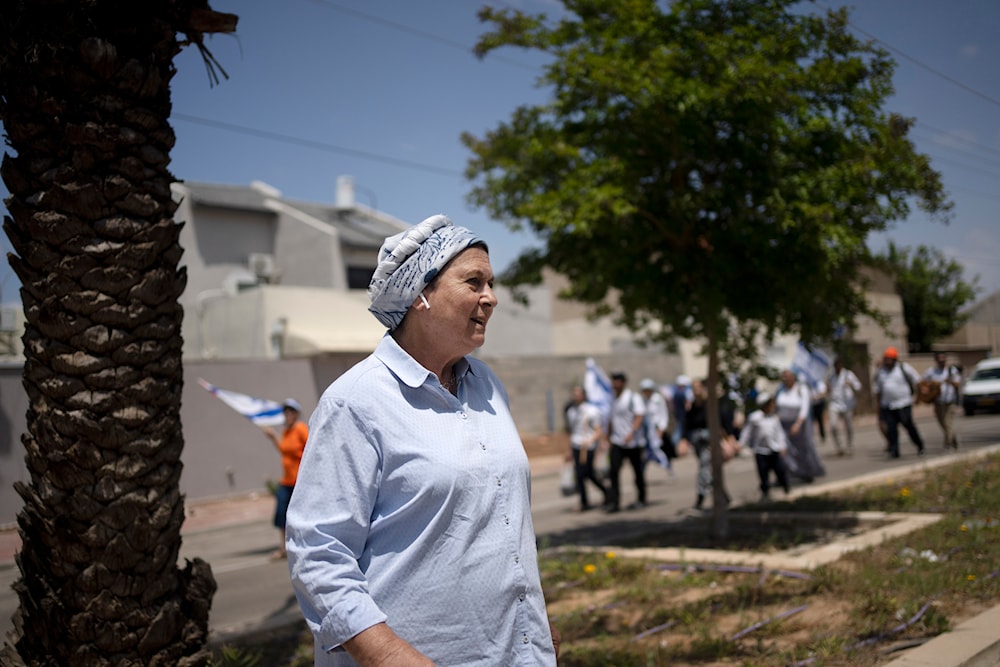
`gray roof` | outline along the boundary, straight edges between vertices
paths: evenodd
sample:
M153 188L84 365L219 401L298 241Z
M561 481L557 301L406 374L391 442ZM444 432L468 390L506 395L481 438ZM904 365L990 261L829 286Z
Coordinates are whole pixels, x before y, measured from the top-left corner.
M365 248L378 248L386 236L394 235L410 225L380 211L358 204L348 208L342 208L332 204L294 200L267 192L267 186L246 186L215 184L183 180L182 185L188 190L193 204L210 207L259 212L271 212L265 202L273 200L297 209L314 218L325 222L336 228L343 244Z

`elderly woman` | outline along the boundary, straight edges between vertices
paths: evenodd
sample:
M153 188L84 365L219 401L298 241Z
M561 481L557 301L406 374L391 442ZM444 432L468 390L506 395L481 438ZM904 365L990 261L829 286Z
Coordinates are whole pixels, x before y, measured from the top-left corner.
M786 434L789 444L785 460L785 464L789 473L807 483L811 483L815 478L825 475L825 469L816 449L812 437L813 430L810 422L811 394L808 386L804 381L800 382L791 368L781 372L781 383L775 395L775 402L780 423Z
M341 376L325 391L310 422L310 436L287 518L287 548L293 587L315 639L315 665L555 665L556 655L541 588L529 501L530 469L500 381L482 361L466 356L484 343L487 324L497 304L487 247L474 233L439 215L385 240L369 290L372 314L389 329L374 353Z

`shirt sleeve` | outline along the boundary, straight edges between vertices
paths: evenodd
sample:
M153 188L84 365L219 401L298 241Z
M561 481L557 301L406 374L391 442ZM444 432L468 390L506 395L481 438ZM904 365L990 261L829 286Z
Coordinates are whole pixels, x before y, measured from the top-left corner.
M810 414L811 402L811 393L806 385L801 383L797 386L799 387L800 405L798 419L804 422L808 420Z
M853 372L849 371L846 377L847 383L854 388L855 391L859 391L863 388L860 380Z
M366 629L388 619L371 597L367 579L359 564L366 542L380 474L380 457L368 424L341 398L323 398L310 424L311 435L305 450L295 491L288 511L286 538L292 584L305 617L323 649L329 651Z

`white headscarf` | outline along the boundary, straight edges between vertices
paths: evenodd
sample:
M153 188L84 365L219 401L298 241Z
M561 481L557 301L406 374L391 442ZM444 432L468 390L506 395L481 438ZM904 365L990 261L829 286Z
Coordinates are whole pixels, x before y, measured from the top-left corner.
M454 225L446 215L435 215L400 233L386 238L379 252L378 263L367 291L371 302L369 311L392 332L399 326L409 308L418 296L448 262L462 251L473 245L485 243L469 229Z

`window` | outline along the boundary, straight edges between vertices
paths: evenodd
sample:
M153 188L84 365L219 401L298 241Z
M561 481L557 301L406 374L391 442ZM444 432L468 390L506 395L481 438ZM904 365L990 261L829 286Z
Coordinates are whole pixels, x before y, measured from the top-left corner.
M348 289L367 289L370 283L374 270L372 267L356 267L348 266L347 271Z

